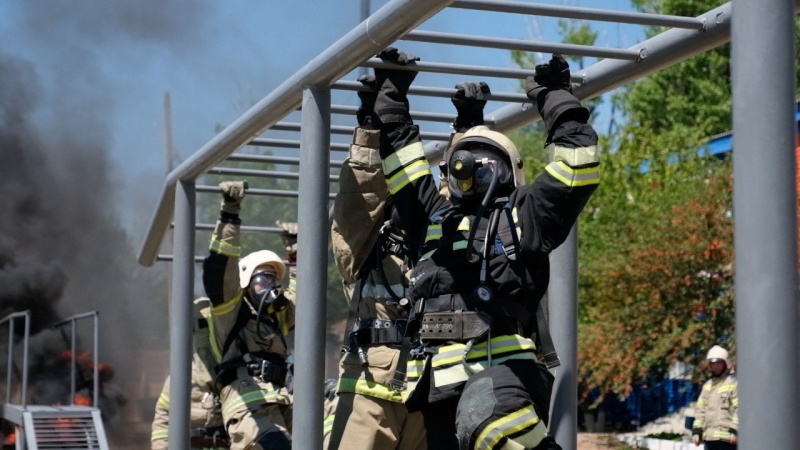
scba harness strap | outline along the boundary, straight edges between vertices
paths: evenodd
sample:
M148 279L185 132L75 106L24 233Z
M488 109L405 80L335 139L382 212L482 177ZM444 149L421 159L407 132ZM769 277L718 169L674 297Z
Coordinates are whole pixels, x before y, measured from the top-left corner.
M288 374L288 366L279 355L263 353L249 353L219 365L215 369L217 375L215 379L215 383L220 390L224 387L234 382L237 378L238 369L242 367L246 367L248 375L252 376L264 382L283 387L286 383L286 378Z

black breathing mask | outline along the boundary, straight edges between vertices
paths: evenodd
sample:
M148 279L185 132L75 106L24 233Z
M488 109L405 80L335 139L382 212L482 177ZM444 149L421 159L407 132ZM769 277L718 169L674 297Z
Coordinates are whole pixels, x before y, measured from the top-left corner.
M498 193L507 194L508 189L514 187L513 174L508 163L508 157L491 145L477 143L453 153L443 169L447 172L448 187L453 201L465 203L472 203L482 200L486 194L491 195ZM494 183L494 192L488 192Z

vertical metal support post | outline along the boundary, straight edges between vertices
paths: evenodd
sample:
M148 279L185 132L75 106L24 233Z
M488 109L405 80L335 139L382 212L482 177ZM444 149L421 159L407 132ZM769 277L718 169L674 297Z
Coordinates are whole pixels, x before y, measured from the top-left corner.
M76 369L75 367L77 358L76 357L76 322L73 318L70 323L70 333L71 337L70 346L71 350L70 373L71 376L70 381L70 405L74 405L75 392L76 378ZM96 404L93 406L97 406Z
M99 408L99 332L99 312L95 310L93 320L94 329L93 336L94 355L93 376L94 383L93 386L93 401L92 406Z
M739 449L797 449L800 438L798 424L797 262L796 185L795 61L794 44L794 5L792 0L732 0L732 63L734 152L734 214L736 332L739 390Z
M14 321L12 318L9 322L8 350L7 367L7 375L6 398L5 404L11 403L11 397L12 377L14 372L12 369L13 360L14 328Z
M303 432L294 434L292 448L302 450L319 450L322 446L323 389L327 291L327 244L330 231L328 218L330 119L330 90L307 87L303 93L301 140L299 174L298 232L297 303L295 346L295 376L293 428Z
M23 364L22 387L22 398L21 403L23 407L27 407L27 389L29 366L29 360L28 358L29 352L30 324L31 310L26 310L24 316L24 330L23 353Z
M550 433L561 446L563 450L577 450L577 296L577 256L577 223L563 244L550 254L551 275L548 291L548 303L551 334L562 365L555 369L555 380L551 402Z
M189 418L190 406L192 344L191 340L192 332L191 323L194 292L195 203L196 197L194 181L179 181L176 188L173 263L173 282L169 321L170 329L170 413L168 433L169 437L169 450L184 450L191 447L189 438L190 422Z

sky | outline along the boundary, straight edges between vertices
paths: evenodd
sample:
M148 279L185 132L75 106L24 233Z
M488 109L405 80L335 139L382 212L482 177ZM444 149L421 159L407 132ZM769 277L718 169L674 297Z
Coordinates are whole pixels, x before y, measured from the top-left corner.
M6 55L31 66L34 84L42 99L35 112L43 124L57 116L69 118L72 110L93 111L92 121L76 121L70 126L104 135L111 179L116 211L137 249L153 212L166 175L164 94L170 93L173 144L180 159L186 159L214 136L219 125L228 124L359 23L361 0L244 1L164 0L38 0L34 2L2 2L0 9L0 56ZM422 25L418 29L521 39L559 41L557 19L448 9ZM514 68L509 51L403 42L401 47L419 55L423 60ZM591 22L599 34L597 46L629 47L642 40L642 27ZM629 0L548 0L541 2L629 11ZM424 80L422 74L416 83L451 88L454 80L435 75ZM496 79L490 83L494 91L511 92L518 88L514 81ZM423 109L453 112L446 99L434 99ZM334 93L333 102L355 104L354 93ZM370 0L372 12L386 4L386 0ZM487 111L496 109L489 103Z

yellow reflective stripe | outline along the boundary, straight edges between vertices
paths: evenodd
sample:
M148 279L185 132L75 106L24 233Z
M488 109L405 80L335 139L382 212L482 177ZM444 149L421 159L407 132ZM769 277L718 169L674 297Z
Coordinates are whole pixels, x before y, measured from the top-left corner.
M169 409L170 403L169 395L166 393L162 392L159 397L157 403L164 407L164 408Z
M155 429L157 430L152 430L151 435L151 442L153 441L164 440L168 439L168 429Z
M512 211L512 217L515 226L518 239L521 240L522 236L522 230L519 224L518 211L516 207L513 207L511 213Z
M332 430L333 425L335 417L335 413L332 413L325 418L323 424L323 433L324 435L329 434Z
M710 433L712 437L717 438L716 440L727 440L730 438L731 434L730 432L725 430L716 429L711 433Z
M430 224L427 229L426 233L425 242L426 243L433 240L438 240L443 236L442 229L442 224Z
M289 309L285 309L281 311L274 314L276 320L279 325L281 332L284 336L290 332L290 327L288 319Z
M395 194L411 182L417 179L430 174L430 167L425 159L412 163L398 172L390 176L386 179L390 194Z
M425 364L425 360L411 360L407 362L407 380L416 380L420 378L424 370Z
M469 370L461 363L444 367L433 368L433 375L434 385L438 388L458 383L465 382L472 374L480 372L490 367L487 359L468 363ZM536 353L530 352L518 353L506 356L493 356L492 361L492 365L496 365L505 361L514 360L526 360L537 361Z
M238 305L242 298L242 291L240 291L239 294L228 300L219 305L213 306L211 308L211 314L214 316L223 316L233 312Z
M339 378L337 385L337 393L344 392L350 392L364 395L372 397L400 403L404 402L408 394L408 391L397 392L385 385L378 382L362 379Z
M296 292L296 278L292 277L290 277L289 283L289 287L288 289L293 292Z
M503 335L491 339L491 347L492 355L497 355L522 350L536 351L536 346L532 340L518 335ZM466 344L452 344L446 346L440 347L438 354L433 356L432 366L435 368L461 362ZM484 341L473 346L470 350L466 359L471 360L487 357L487 343Z
M504 438L541 422L532 405L531 405L489 423L476 438L476 450L491 450ZM546 428L539 427L537 435L539 439L536 445L546 436Z
M394 152L394 153L385 158L382 163L383 167L383 172L388 176L393 174L397 170L404 167L417 160L425 160L425 155L423 146L421 142L415 142Z
M209 250L213 251L220 254L231 257L236 257L240 256L241 247L237 245L232 245L225 242L216 238L217 237L212 237L211 241L209 245Z
M233 312L240 303L242 298L242 291L240 290L238 295L227 301L219 305L211 307L211 315L219 317L227 315ZM209 335L213 337L210 340L212 353L216 361L218 362L222 360L222 351L217 344L217 340L213 338L216 334L213 320L210 317L207 321L209 325Z
M719 387L717 390L720 393L730 392L734 390L734 386L731 384L727 384L729 385L724 385Z
M256 391L249 392L241 396L234 401L227 403L223 411L223 415L227 416L237 409L243 406L251 407L250 405L266 403L276 403L274 402L285 400L285 397L275 391L263 390L254 390Z
M462 240L454 242L452 246L453 250L462 250L467 248L467 241L465 240Z
M428 259L435 253L436 249L434 249L424 254L420 257L420 261L423 261Z
M462 231L469 231L470 227L471 220L471 216L465 216L458 225L457 230Z
M572 187L584 186L598 184L600 176L599 171L599 166L587 168L575 169L560 161L556 161L549 164L546 168L547 172L566 185Z

